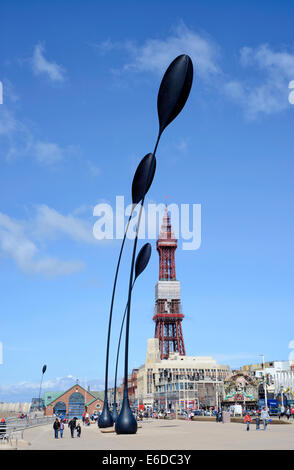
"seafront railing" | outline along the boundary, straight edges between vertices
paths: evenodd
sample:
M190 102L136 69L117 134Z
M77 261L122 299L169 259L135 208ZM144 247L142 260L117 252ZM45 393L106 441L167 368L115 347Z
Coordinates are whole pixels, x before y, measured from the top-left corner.
M24 418L7 417L5 424L0 423L0 444L7 444L12 445L12 441L15 441L16 448L17 446L18 440L23 440L24 436L24 431L29 428L40 426L48 424L52 424L56 417L48 416L42 416L32 417L28 416Z

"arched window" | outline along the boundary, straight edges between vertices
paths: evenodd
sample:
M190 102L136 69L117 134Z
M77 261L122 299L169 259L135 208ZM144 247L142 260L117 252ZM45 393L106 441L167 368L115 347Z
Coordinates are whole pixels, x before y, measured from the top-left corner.
M69 417L74 417L81 418L83 413L85 412L85 400L83 395L79 392L74 392L69 398L69 408L68 413Z
M57 416L65 415L66 413L66 405L63 401L59 401L55 404L54 408L54 412L56 415Z

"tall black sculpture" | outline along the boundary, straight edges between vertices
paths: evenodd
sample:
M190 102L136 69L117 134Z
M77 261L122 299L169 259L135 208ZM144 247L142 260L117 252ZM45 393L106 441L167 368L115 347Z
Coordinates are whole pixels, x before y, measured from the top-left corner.
M163 131L175 118L182 110L186 102L190 92L193 78L193 66L190 57L186 55L180 55L172 62L165 73L161 83L158 95L157 104L159 123L159 131L154 150L152 154L147 154L141 161L137 169L133 180L132 189L132 195L133 207L126 228L120 251L115 275L110 309L106 353L104 407L98 421L98 427L103 428L113 426L113 418L109 410L107 393L108 385L108 371L110 338L113 308L115 294L118 274L121 258L129 225L135 206L141 202L136 234L133 251L130 275L127 306L126 329L125 354L124 381L124 396L122 408L119 418L116 421L115 429L118 434L127 433L135 433L137 429L137 424L129 406L127 385L128 365L129 329L130 317L131 295L133 283L133 275L136 249L137 245L138 234L145 197L152 183L155 172L156 162L155 155L160 138Z
M131 213L129 217L121 247L118 260L114 281L111 303L109 318L108 332L106 352L105 381L104 400L104 404L102 412L98 420L98 424L99 428L105 428L113 426L113 418L109 409L107 392L108 388L108 373L109 359L110 339L113 309L117 280L121 258L129 225L133 212L136 206L142 199L149 189L150 187L155 173L156 161L152 154L147 154L141 161L138 166L133 179L132 188L132 202L133 204Z
M186 55L181 55L172 62L165 73L161 83L158 95L157 104L159 123L159 131L154 150L150 159L150 168L147 164L142 169L139 186L136 190L140 197L141 204L134 243L129 282L129 289L127 306L125 348L124 383L124 393L122 406L120 414L115 423L115 429L117 434L134 434L137 430L137 422L130 408L128 394L128 364L129 342L129 331L131 300L134 266L138 235L143 207L146 193L150 186L154 175L155 167L155 155L160 138L163 131L175 118L182 110L188 98L191 89L193 78L193 66L190 57Z

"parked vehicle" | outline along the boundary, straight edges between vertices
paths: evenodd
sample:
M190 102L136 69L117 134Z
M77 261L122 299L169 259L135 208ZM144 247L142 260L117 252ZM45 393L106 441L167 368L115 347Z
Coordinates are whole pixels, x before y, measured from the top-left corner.
M277 416L281 413L280 412L279 408L275 407L269 407L269 415L272 416Z

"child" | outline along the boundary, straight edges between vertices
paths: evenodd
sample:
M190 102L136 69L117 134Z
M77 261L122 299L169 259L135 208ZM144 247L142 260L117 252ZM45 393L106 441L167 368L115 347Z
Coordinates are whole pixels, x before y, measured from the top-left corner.
M245 425L247 422L247 431L251 430L250 429L250 424L252 421L252 419L248 412L247 412L244 419Z
M63 437L64 425L63 421L61 419L60 422L60 438L62 438Z
M77 437L80 437L81 433L81 427L79 422L76 427L77 433Z

